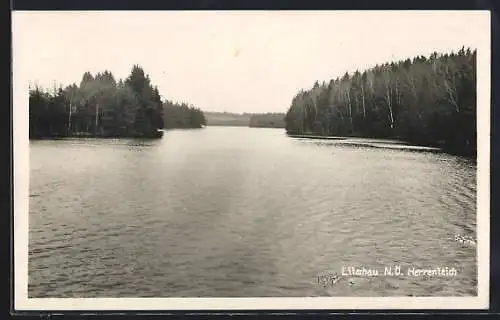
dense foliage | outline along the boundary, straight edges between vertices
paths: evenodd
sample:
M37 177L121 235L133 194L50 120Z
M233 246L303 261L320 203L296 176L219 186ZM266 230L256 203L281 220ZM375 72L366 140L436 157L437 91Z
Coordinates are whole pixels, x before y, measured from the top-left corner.
M175 128L200 128L206 125L206 120L203 112L199 109L184 103L177 104L170 101L166 101L163 105L164 125L166 129Z
M285 124L284 120L285 114L281 113L267 113L263 114L252 114L250 118L249 125L251 127L255 127L255 128L259 127L278 128L285 128Z
M285 117L287 133L302 135L306 134L344 136L357 136L379 138L398 138L416 144L442 147L447 151L472 155L476 153L476 50L462 49L456 53L446 54L434 53L427 58L422 56L376 66L362 73L346 74L342 77L320 84L316 82L310 90L301 91L294 97Z
M184 110L184 106L166 101L168 112L164 114L165 108L157 87L152 85L149 77L140 66L134 65L129 76L124 80L116 81L111 72L105 71L94 76L89 72L85 72L79 86L75 84L49 92L36 87L29 90L29 124L30 138L37 138L63 136L133 137L160 137L162 133L159 129L165 128L165 120L175 123L180 122L166 117L188 117L187 122L193 127L199 127L204 115L192 108L188 113L178 112L173 115L172 110Z

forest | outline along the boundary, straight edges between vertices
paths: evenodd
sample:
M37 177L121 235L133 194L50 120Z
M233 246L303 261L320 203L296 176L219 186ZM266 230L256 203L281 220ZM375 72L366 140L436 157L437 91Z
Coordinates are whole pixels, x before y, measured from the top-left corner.
M203 128L206 124L206 120L203 111L193 106L186 103L175 103L167 100L163 104L163 115L164 127L165 129L186 128Z
M241 113L219 112L204 112L205 118L206 116L208 126L237 126L257 128L285 128L284 118L286 114L282 113Z
M248 127L250 118L249 114L234 113L226 112L221 112L205 111L204 114L206 118L208 126L239 126Z
M281 113L265 113L261 114L251 114L249 122L249 127L260 128L285 128L285 124L284 120L285 114Z
M64 88L45 90L37 86L29 89L29 139L59 137L91 136L96 137L129 137L158 138L163 135L162 128L199 128L205 124L205 119L202 111L185 103L174 103L168 100L163 102L157 87L152 85L150 78L139 65L134 65L129 76L124 80L116 80L111 72L106 70L93 76L90 72L85 72L79 85L73 84Z
M298 135L351 136L374 138L394 138L413 144L438 147L450 153L471 156L476 156L476 50L462 48L456 52L440 54L434 52L428 57L420 56L400 61L382 64L362 72L346 73L342 76L320 84L317 80L309 90L302 90L295 95L285 116L285 127L288 134Z

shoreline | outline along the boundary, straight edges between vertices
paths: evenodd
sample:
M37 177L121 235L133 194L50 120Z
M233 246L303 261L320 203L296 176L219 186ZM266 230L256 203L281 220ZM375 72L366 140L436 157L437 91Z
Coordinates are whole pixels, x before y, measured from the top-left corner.
M413 147L419 147L433 149L437 149L442 150L442 148L438 146L432 145L428 145L413 143L403 140L401 140L395 137L391 138L378 138L374 137L352 136L327 136L315 135L303 134L299 135L297 134L293 134L285 133L290 137L295 138L308 139L331 140L349 141L366 140L360 143L382 143Z
M41 136L29 137L29 140L53 140L70 139L68 138L75 139L161 139L165 133L167 131L162 129L157 131L157 132L153 134L137 135L102 135L86 133L84 134L54 135L50 136Z
M286 135L292 138L301 138L310 139L329 140L345 140L349 138L347 137L327 136L313 135L302 135L288 134Z
M476 159L476 153L472 152L469 150L459 151L448 149L444 147L433 145L428 145L413 143L407 141L388 138L375 138L355 136L350 137L324 136L303 134L301 135L286 133L288 137L300 139L323 140L345 141L345 143L339 143L339 145L347 145L365 147L371 148L390 149L406 150L414 152L444 153L469 159ZM355 141L358 139L367 140L365 141ZM377 145L375 144L387 144L385 145Z
M157 129L157 132L155 134L135 135L98 135L90 133L85 133L65 135L38 136L33 137L29 137L29 140L37 141L38 140L51 140L74 139L145 139L150 140L159 139L163 138L164 134L168 133L168 131L175 130L203 129L205 126L200 127L193 127L191 128L187 127L179 128Z
M284 132L288 137L296 139L322 140L331 141L338 141L338 145L342 145L354 147L363 147L377 149L386 149L405 150L415 152L444 153L469 159L476 160L476 154L469 150L461 151L451 150L443 147L411 143L407 141L388 138L380 138L353 136L327 136L304 134L291 134ZM29 137L29 141L57 140L74 139L133 139L154 140L163 138L164 134L171 130L179 130L202 129L210 126L208 125L204 127L182 128L158 129L157 134L151 135L105 135L83 134L61 135L34 137ZM240 126L221 126L224 127L242 127ZM217 125L213 127L222 127Z

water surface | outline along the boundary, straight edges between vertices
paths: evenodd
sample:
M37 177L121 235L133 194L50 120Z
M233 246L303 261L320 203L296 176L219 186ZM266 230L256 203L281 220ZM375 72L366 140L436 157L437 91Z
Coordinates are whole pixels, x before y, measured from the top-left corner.
M477 294L476 247L455 242L455 235L476 236L476 163L443 153L419 152L394 148L380 148L322 140L288 138L281 129L259 129L239 127L208 127L200 130L171 130L160 140L149 141L118 139L73 139L30 142L29 297L212 297L329 296L461 296ZM337 284L324 286L318 284L318 275L341 272L342 267L353 266L382 269L390 265L420 268L449 267L458 269L456 277L361 277L345 276Z

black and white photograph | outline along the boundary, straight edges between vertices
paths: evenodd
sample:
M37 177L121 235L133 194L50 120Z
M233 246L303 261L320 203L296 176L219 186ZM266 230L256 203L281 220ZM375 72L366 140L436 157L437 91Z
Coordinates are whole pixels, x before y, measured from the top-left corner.
M360 309L486 309L489 299L490 12L481 11L282 11L12 11L13 68L15 307L20 310L49 310Z

